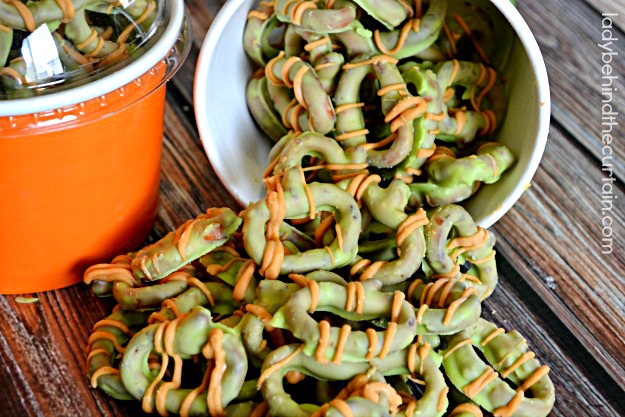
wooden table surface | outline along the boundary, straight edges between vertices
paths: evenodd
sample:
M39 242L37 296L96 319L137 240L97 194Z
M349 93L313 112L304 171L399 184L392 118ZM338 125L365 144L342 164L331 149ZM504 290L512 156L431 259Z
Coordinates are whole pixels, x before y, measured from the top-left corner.
M524 334L540 360L552 368L551 375L557 391L557 401L551 416L625 416L625 191L622 183L625 172L625 137L621 123L608 150L601 143L601 48L601 12L621 13L614 20L614 68L621 71L612 105L621 115L625 112L625 2L621 0L520 0L518 6L537 38L548 66L553 100L553 115L549 140L543 160L531 186L511 211L495 225L500 283L494 295L484 303L484 316L507 328L515 328ZM38 294L38 303L18 304L13 296L0 296L0 416L143 416L136 403L116 401L101 392L90 388L84 375L85 347L93 324L111 312L112 301L95 298L84 284L67 289ZM193 114L192 93L193 72L202 39L224 0L191 0L186 3L191 11L194 42L189 58L168 87L162 167L161 196L158 220L149 240L153 241L210 206L238 207L214 174L201 148ZM613 193L616 203L607 214L613 221L613 254L602 254L602 227L601 192L609 173L602 170L602 162L613 163ZM613 159L601 160L612 150Z

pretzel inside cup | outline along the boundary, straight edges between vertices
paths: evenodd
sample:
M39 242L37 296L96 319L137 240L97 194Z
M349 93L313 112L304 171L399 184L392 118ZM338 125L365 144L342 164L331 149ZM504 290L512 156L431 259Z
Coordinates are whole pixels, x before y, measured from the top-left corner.
M80 78L127 56L137 44L135 35L148 30L159 14L157 1L151 0L137 0L126 6L114 1L100 2L60 0L43 5L38 2L26 4L17 0L7 0L0 3L0 94L9 99L29 97L39 94L33 81L27 78L27 66L22 53L21 43L12 43L13 38L21 39L23 32L34 32L45 24L52 35L50 39L57 51L61 65L67 72L67 78Z

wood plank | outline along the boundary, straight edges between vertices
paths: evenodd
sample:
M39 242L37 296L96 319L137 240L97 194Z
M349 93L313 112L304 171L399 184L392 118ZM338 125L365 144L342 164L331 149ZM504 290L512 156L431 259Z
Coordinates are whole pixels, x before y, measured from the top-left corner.
M549 143L540 169L532 182L532 186L509 213L496 224L499 251L521 274L566 326L596 357L599 363L613 376L625 375L625 357L621 354L625 348L625 280L621 272L625 269L625 255L622 249L625 245L625 211L622 204L615 206L609 214L614 222L614 252L610 255L603 255L601 246L602 228L600 193L602 184L602 173L594 161L570 143L560 130L552 129ZM625 199L622 187L614 188L615 198ZM624 378L617 378L618 384L625 389Z
M546 0L542 1L519 1L518 7L537 39L546 62L551 88L554 119L573 135L578 142L595 158L599 160L603 159L601 137L601 81L602 50L597 45L601 40L601 20L598 12L582 0ZM625 173L625 132L622 125L615 132L615 138L612 147L614 154L615 173L623 182ZM613 35L620 40L612 45L618 54L613 61L614 74L618 74L625 65L625 34L616 28ZM612 106L621 116L625 111L625 81L622 76L613 83L619 92L614 94ZM621 13L625 13L625 9L621 8Z
M215 0L209 1L194 0L190 1L184 1L192 17L191 24L193 42L187 59L176 76L172 79L172 83L179 89L185 99L189 104L193 103L192 93L193 87L195 67L200 50L205 36L215 16L226 1L224 0Z
M606 13L614 13L619 15L613 18L614 24L623 32L625 32L625 0L585 0L588 4L592 6L597 12L601 14ZM623 41L622 37L619 41Z

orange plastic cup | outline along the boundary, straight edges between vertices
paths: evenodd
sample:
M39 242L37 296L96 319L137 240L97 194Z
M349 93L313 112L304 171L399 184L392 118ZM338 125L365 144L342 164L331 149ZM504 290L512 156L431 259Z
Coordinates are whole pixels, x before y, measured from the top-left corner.
M115 88L115 82L109 84L110 91L94 98L62 107L25 114L0 117L0 260L5 272L0 278L0 294L28 293L62 288L82 281L84 270L92 264L109 260L114 255L135 249L147 236L155 220L157 207L166 82L179 66L188 49L185 41L182 50L169 46L167 55L145 72L121 87ZM54 104L54 95L67 96L67 92L53 93L49 99ZM83 91L89 91L88 86L82 85Z

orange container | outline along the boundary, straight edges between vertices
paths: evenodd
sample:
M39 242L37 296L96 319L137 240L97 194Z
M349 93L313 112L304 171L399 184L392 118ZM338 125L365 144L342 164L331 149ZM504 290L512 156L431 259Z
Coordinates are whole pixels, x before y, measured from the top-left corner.
M115 254L135 249L146 237L154 223L157 207L166 82L179 66L188 48L183 44L182 52L170 45L168 54L146 72L119 88L114 88L115 82L109 83L109 93L58 108L19 115L0 116L0 262L5 272L0 278L0 294L26 293L57 289L81 282L84 270L92 264L108 260ZM67 92L54 92L49 99L54 104L54 96L67 96ZM79 87L89 93L89 84Z

